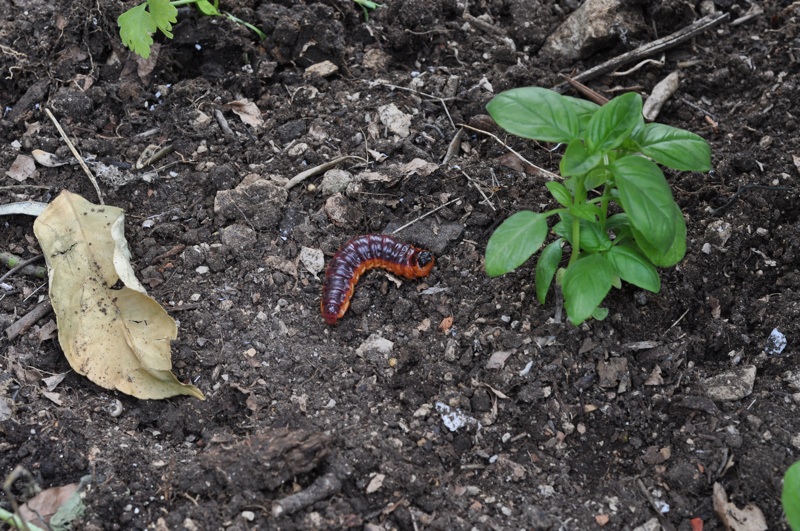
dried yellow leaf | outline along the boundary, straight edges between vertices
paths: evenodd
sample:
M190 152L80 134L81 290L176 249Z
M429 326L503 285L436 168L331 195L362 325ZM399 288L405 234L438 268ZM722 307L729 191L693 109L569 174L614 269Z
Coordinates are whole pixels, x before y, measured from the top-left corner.
M34 230L47 260L50 298L57 318L59 342L72 368L104 388L115 389L142 399L160 399L185 393L204 400L202 392L196 386L181 383L171 372L171 341L177 337L177 327L174 321L158 303L148 296L137 279L130 263L130 252L124 236L124 214L120 208L94 205L78 195L63 191L34 222Z

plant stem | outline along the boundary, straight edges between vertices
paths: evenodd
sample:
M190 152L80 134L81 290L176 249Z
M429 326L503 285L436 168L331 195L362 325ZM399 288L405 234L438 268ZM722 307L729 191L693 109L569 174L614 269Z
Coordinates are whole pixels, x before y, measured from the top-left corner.
M600 219L601 227L605 230L607 218L607 213L608 207L611 197L611 188L608 184L604 185L603 193L600 199Z
M256 26L241 19L226 11L219 12L234 22L242 25L254 32L259 36L261 40L266 39L266 34Z
M197 3L197 0L174 0L169 3L174 6L178 6Z
M580 253L580 219L576 217L573 217L572 222L572 250L569 262L568 267L572 265L577 259Z
M11 526L16 529L28 529L31 531L44 531L39 527L34 525L26 522L14 514L0 508L0 522Z
M572 246L572 251L568 265L568 267L574 263L578 258L580 254L580 220L577 216L573 216L572 223L572 238L571 242ZM585 174L576 179L574 192L573 196L576 203L581 202L579 203L591 202L587 200L587 193L585 187Z

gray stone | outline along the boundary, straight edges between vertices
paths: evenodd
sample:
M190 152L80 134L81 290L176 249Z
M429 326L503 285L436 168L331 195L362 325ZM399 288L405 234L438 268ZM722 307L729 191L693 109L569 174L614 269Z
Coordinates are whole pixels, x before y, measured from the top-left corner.
M570 15L564 23L556 29L546 41L543 49L562 56L566 59L581 59L589 57L601 49L612 46L620 37L624 33L635 32L644 25L640 11L633 9L625 9L622 0L587 0L584 4Z
M717 401L738 400L748 396L752 393L754 383L756 375L756 367L751 365L734 368L714 376L705 379L700 383L707 397Z
M226 220L230 219L247 223L258 230L275 228L281 218L281 210L287 199L288 195L286 189L256 175L249 175L234 190L220 190L215 197L214 210L215 214Z

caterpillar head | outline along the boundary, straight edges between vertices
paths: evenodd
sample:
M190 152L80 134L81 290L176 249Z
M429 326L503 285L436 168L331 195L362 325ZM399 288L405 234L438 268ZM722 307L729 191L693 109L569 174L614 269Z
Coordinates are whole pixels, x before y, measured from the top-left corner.
M429 251L418 251L415 256L416 274L417 277L423 277L428 275L432 269L434 265L435 260L433 254Z

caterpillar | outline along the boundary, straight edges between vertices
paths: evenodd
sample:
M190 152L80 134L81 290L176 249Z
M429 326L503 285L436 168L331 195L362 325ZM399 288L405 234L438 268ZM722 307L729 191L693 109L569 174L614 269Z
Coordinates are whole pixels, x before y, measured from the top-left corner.
M344 244L331 260L326 271L323 286L321 302L321 312L324 319L328 324L333 325L346 313L357 283L362 274L373 268L381 268L399 276L411 279L428 276L434 264L434 257L431 252L399 241L392 236L380 234L369 234L356 237Z

